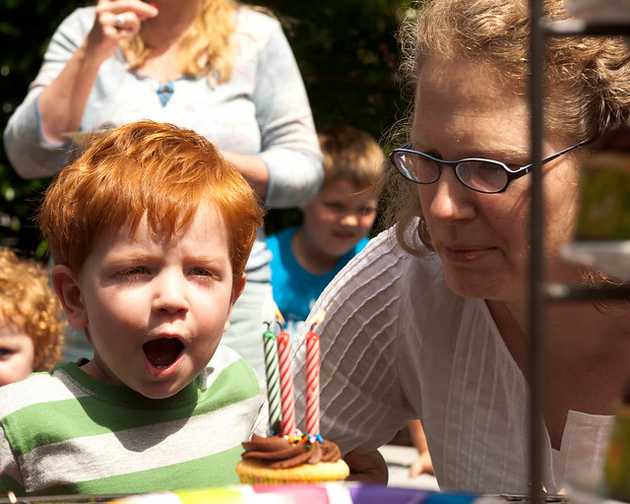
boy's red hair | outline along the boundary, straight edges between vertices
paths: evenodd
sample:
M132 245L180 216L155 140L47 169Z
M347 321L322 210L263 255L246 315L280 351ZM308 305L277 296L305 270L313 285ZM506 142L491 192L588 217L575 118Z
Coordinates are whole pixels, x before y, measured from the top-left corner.
M263 212L252 189L238 171L223 158L209 141L192 131L153 121L139 121L122 126L95 137L80 157L62 170L48 189L38 215L40 227L56 263L66 265L78 273L97 239L105 233L127 225L134 231L146 212L150 231L158 236L170 239L188 227L200 203L213 203L223 216L229 239L229 251L234 277L239 277L243 272L256 235L256 230L262 223Z

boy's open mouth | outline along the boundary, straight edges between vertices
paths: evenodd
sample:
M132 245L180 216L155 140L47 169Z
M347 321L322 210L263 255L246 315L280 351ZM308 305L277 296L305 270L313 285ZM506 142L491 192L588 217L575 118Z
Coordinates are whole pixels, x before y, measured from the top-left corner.
M163 369L167 368L175 362L179 357L184 349L183 343L177 338L159 338L146 342L143 346L143 350L148 360L152 366Z

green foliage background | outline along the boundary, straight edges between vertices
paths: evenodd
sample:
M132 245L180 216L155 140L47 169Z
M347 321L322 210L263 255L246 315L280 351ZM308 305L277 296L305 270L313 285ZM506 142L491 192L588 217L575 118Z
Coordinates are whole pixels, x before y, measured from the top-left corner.
M404 116L406 105L397 77L398 51L395 35L402 16L410 4L410 0L262 0L254 3L270 8L281 20L294 51L308 91L317 127L321 129L342 122L367 130L378 139L383 139L391 125ZM29 82L35 77L49 39L57 26L74 8L92 3L83 1L23 0L0 0L0 44L3 49L0 55L0 126L3 130L9 117L25 96ZM47 179L26 181L19 178L10 166L2 146L0 150L0 244L15 247L25 255L44 256L45 250L33 221L34 210L47 184ZM267 230L277 229L295 221L298 213L271 211L267 218Z

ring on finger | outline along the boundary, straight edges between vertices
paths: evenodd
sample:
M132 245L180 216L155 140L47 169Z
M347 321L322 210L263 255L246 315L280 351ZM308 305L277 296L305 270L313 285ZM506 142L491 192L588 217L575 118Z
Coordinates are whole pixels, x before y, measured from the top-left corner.
M126 17L122 14L116 14L114 18L113 24L115 28L120 28L124 25Z

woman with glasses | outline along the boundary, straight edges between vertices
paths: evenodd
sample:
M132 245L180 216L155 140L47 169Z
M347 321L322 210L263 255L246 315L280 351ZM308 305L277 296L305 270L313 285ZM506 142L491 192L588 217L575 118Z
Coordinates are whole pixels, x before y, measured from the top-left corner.
M405 146L392 151L389 211L395 225L371 241L367 248L337 276L312 311L327 313L320 327L322 349L321 388L322 434L338 442L357 478L383 482L387 471L376 449L390 440L409 418L421 418L440 488L495 493L528 491L527 349L528 217L532 166L529 154L528 57L528 4L519 0L427 0L402 32L407 61L404 67L415 86L415 99ZM546 443L544 475L546 491L559 492L564 482L584 470L600 468L614 408L630 369L630 311L625 304L603 308L592 304L553 304L546 308ZM584 283L589 273L560 259L558 250L572 238L578 207L578 165L588 154L588 142L628 119L630 108L630 56L621 39L604 38L562 39L547 41L544 160L546 273L548 282ZM555 19L565 19L564 0L546 0L545 13Z

